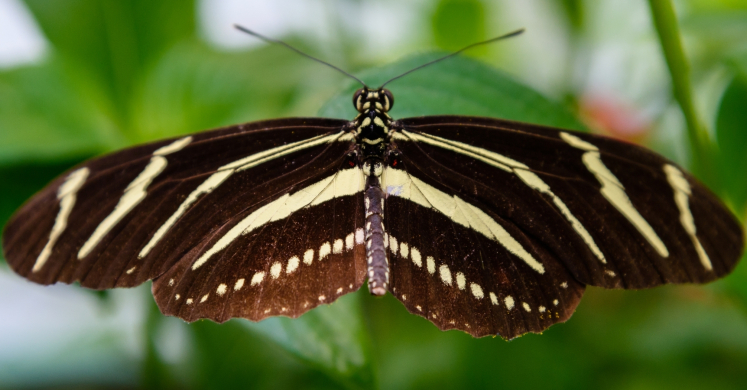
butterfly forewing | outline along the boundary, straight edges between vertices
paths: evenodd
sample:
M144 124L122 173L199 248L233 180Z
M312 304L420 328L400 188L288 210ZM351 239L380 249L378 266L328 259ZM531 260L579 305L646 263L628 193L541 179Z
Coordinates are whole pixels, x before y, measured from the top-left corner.
M68 283L78 280L86 287L105 288L116 286L133 286L158 276L240 213L251 208L301 181L292 174L298 171L315 176L335 169L349 148L349 142L338 142L337 138L345 121L314 119L294 119L252 123L137 147L87 162L60 177L17 212L4 231L4 247L10 267L31 280L46 284L62 281Z
M404 129L395 141L403 156L413 155L407 160L422 170L424 176L445 186L466 199L473 199L501 218L511 222L554 254L575 279L585 284L614 288L643 288L668 283L707 282L728 273L736 264L743 245L740 225L727 209L704 187L686 173L662 157L637 146L601 137L493 119L453 117L408 118L399 122Z

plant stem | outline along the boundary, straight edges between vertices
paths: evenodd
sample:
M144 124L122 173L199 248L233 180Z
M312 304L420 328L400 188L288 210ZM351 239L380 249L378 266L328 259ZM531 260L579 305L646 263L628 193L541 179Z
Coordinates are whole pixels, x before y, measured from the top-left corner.
M705 179L712 177L710 167L712 162L711 149L712 145L704 124L700 119L696 110L693 95L689 64L683 49L676 15L671 0L649 0L653 20L670 73L673 86L673 93L685 117L690 148L692 171L698 176Z

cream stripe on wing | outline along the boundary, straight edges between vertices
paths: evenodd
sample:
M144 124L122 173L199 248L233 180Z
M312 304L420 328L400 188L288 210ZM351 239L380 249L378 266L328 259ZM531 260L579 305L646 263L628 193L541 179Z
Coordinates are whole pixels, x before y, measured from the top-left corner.
M141 173L128 185L118 203L113 210L98 226L81 248L78 253L78 260L87 256L115 225L146 197L147 193L147 189L151 182L166 168L168 161L164 156L178 151L185 147L192 141L192 137L190 136L178 140L153 152L153 155L149 163Z
M69 174L62 185L58 188L57 197L60 202L60 208L51 231L49 239L47 243L37 258L31 272L38 272L45 264L48 259L57 240L67 226L68 218L76 202L77 193L84 183L90 173L89 169L84 167L77 170Z
M396 133L393 137L397 140L408 141L412 140L425 143L468 156L505 171L513 173L531 188L551 197L556 207L581 237L599 261L606 264L605 256L590 234L577 218L573 214L567 206L558 196L554 194L549 186L525 164L519 162L494 152L459 142L427 134L414 133L403 130L404 136Z
M592 144L568 133L561 132L560 137L571 146L586 151L582 157L582 161L587 168L597 179L602 186L600 190L602 194L644 237L662 257L669 257L669 252L665 245L650 225L640 214L635 208L626 193L624 187L612 172L602 162L600 153L598 148Z
M683 227L691 238L696 251L699 257L701 263L705 269L709 271L713 269L712 264L709 257L702 246L696 234L696 228L693 216L689 206L689 197L692 192L690 185L683 175L681 171L672 165L665 163L663 169L667 176L668 181L674 191L674 200L680 212L680 221Z
M138 258L143 258L153 249L176 222L200 197L213 191L236 172L251 168L263 163L298 151L334 141L343 141L348 140L345 133L342 132L330 135L321 135L312 138L281 146L258 153L249 156L225 165L219 168L194 190L190 193L177 209L158 229L149 241L140 251Z
M153 155L159 156L163 156L171 154L179 151L191 143L193 139L192 136L188 136L175 141L168 145L162 147L153 152Z
M539 262L517 241L500 225L491 217L475 206L468 203L456 196L449 195L413 176L402 170L387 168L384 172L382 186L388 196L398 196L443 214L457 224L470 228L505 247L509 252L518 257L534 270L541 274L545 272L544 266Z
M286 194L254 211L232 228L223 236L192 265L194 271L204 264L215 254L223 250L240 236L247 234L254 230L271 222L286 218L294 212L306 207L317 205L339 197L353 195L364 190L365 178L360 168L353 168L339 171L335 174L323 179L292 194Z

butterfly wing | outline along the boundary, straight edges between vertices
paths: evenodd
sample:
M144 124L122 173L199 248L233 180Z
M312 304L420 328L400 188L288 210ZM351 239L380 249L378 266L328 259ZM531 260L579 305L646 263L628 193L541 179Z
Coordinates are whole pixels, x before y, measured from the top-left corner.
M295 317L321 304L330 303L342 295L358 290L365 278L365 251L363 245L363 211L362 192L365 180L360 168L347 166L347 160L339 158L319 173L299 171L309 179L286 186L268 198L273 201L259 203L234 214L219 227L203 237L197 245L190 246L177 262L154 282L153 292L159 306L165 314L178 316L188 321L207 318L222 322L233 317L242 317L257 321L269 316L283 315Z
M584 291L584 285L577 282L552 253L510 221L500 217L486 205L470 200L466 196L454 195L454 189L441 184L449 179L450 172L444 172L436 179L427 176L416 161L426 156L416 151L404 150L398 168L387 168L384 173L385 190L389 195L386 201L386 215L391 271L391 292L403 302L410 312L425 317L442 329L459 329L478 337L497 334L509 339L528 332L540 332L557 322L565 321L571 316ZM532 253L531 264L519 259L510 251L519 248ZM496 241L494 233L510 238L514 242L507 244L507 240ZM542 273L536 271L537 264L542 264Z
M339 251L330 251L325 262L319 262L319 247L311 265L304 263L301 248L310 249L310 239L333 243L355 231L362 217L349 210L361 209L350 205L361 201L358 189L349 185L345 194L335 190L338 174L343 170L352 139L341 131L347 121L297 118L251 123L136 147L85 162L59 177L24 205L10 220L3 234L5 257L16 272L35 282L46 284L80 281L81 285L97 289L134 286L155 278L154 288L158 298L175 288L197 304L205 294L191 296L204 289L217 291L221 284L232 283L221 296L230 297L229 290L249 295L252 282L250 274L243 289L235 289L242 273L228 264L245 266L246 272L264 269L268 277L261 282L265 295L254 295L262 309L276 304L266 292L273 288L284 289L283 298L295 297L320 304L319 296L328 295L327 303L337 296L317 277L305 279L311 282L289 291L287 280L278 285L272 265L282 258L284 275L301 275L305 267L323 275L337 272L346 283L345 292L359 288L364 274L352 268L355 242ZM210 310L174 311L185 319L196 319L197 314L224 320L227 312L252 317L259 309L247 309L234 298L230 304L213 302ZM302 301L292 309L285 303L286 315L297 315L304 310ZM192 265L212 248L214 255L199 268ZM236 234L236 226L255 213L253 223ZM302 257L293 272L289 272L288 260L296 254ZM311 187L316 194L292 196ZM220 251L214 248L221 239L227 244ZM352 271L341 272L343 260ZM276 211L255 214L262 207ZM162 299L157 299L162 308L171 307ZM290 205L277 200L282 198L296 202ZM341 176L353 181L355 175L346 174ZM224 238L230 232L235 235L231 241ZM223 310L226 305L237 307L232 311ZM280 222L280 212L288 217Z
M539 332L572 316L587 284L611 288L644 288L666 283L707 282L731 272L743 248L742 227L713 194L677 166L644 148L594 136L493 119L456 117L428 117L399 120L389 164L385 172L387 243L391 261L391 290L411 312L426 317L442 329L460 329L476 336L496 334L509 338L528 332ZM362 192L365 180L359 167L351 161L352 136L341 131L346 122L320 119L288 119L247 124L133 148L81 164L49 185L17 212L4 231L4 251L12 269L31 280L46 284L78 281L91 288L130 287L153 278L153 292L163 312L191 321L202 317L223 321L235 316L257 320L274 315L295 316L359 288L365 277Z
M399 241L400 248L389 247L394 269L392 287L411 312L425 316L443 328L456 327L474 335L499 334L509 338L529 331L538 332L571 316L586 284L612 288L645 288L667 283L702 283L721 277L733 269L743 249L742 227L717 198L676 165L646 149L602 137L494 119L457 117L426 117L401 120L394 142L401 164L385 171L385 190L388 194L386 220L389 234ZM416 246L423 266L419 268L410 249L404 257L401 242ZM426 299L429 310L440 306L439 313L424 313L424 304L415 299ZM427 255L432 255L436 266L427 270ZM440 276L441 262L452 278ZM442 289L444 293L432 294L433 289ZM461 272L462 284L454 276ZM443 318L439 323L432 314Z

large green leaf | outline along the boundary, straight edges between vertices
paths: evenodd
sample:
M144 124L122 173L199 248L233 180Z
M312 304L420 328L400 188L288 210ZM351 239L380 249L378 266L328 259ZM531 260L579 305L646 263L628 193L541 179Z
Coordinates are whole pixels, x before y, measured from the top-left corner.
M115 108L103 89L79 69L64 66L58 56L51 56L44 64L0 73L0 165L9 164L15 165L30 161L57 161L83 156L89 156L121 148L132 144L254 120L285 116L299 105L317 107L322 103L313 103L313 97L329 93L336 83L317 85L325 80L337 80L336 75L278 47L263 48L243 53L220 53L196 42L188 41L173 46L134 81L131 100L127 109L127 128L118 122ZM299 87L311 75L315 82L310 94Z
M469 43L483 41L486 37L485 16L485 7L480 0L440 0L437 4L431 20L433 33L437 46L446 50L456 50L465 46L465 42ZM472 54L476 53L471 51Z
M249 328L262 334L305 361L313 367L317 367L348 388L374 388L375 377L373 367L369 335L364 322L359 299L371 299L365 286L358 293L345 296L330 305L324 305L306 313L298 319L291 319L284 317L269 318L258 323L242 322Z
M337 75L280 47L273 46L265 47L242 53L221 53L199 44L188 42L173 46L139 81L132 114L135 130L132 137L134 141L141 142L250 121L285 116L294 111L295 104L300 104L309 99L301 90L305 80L312 76L316 83L334 79ZM316 92L335 88L333 83L312 88Z
M745 104L747 100L747 74L739 74L730 84L723 95L717 118L716 135L719 151L717 156L719 179L722 191L732 205L738 212L743 213L747 202L747 182L745 178L747 171L747 110Z
M192 347L189 352L191 363L179 371L172 372L180 385L171 388L216 389L288 389L301 388L318 389L339 388L329 376L290 353L273 341L260 333L249 331L237 321L232 321L222 324L217 324L210 321L200 321L187 326L192 334ZM152 388L164 388L156 382L164 378L151 378Z
M117 126L107 112L106 106L100 98L101 95L95 85L72 82L70 74L60 67L54 58L42 65L18 69L0 74L0 164L19 163L34 161L67 159L97 153L107 148L126 144L122 138Z
M501 118L577 130L584 130L584 126L562 105L551 101L539 93L520 83L504 73L478 61L463 57L455 57L415 72L391 83L387 88L391 90L395 99L394 107L390 113L394 119L399 118L428 115L468 115ZM411 57L383 67L361 73L362 79L374 88L389 79L436 58L441 54L425 54ZM352 118L356 115L352 103L352 91L358 86L351 86L327 103L320 111L320 116L344 118Z
M747 146L747 111L744 106L747 101L747 68L747 61L743 61L742 67L737 66L737 75L728 86L722 98L718 113L716 127L716 136L719 152L716 156L718 179L720 193L745 223L747 208ZM730 291L740 298L743 307L747 312L747 254L742 260L726 283Z
M95 83L105 90L107 96L119 110L127 109L134 81L151 63L159 58L163 52L177 42L195 36L195 9L193 1L170 0L153 1L147 0L119 1L95 0L60 0L56 1L26 0L27 5L56 52L65 60L67 66L80 69ZM126 125L127 113L120 111L118 117Z
M0 73L0 164L39 160L57 160L94 154L128 145L137 139L131 137L133 123L137 123L131 113L138 81L174 44L194 37L194 7L192 2L168 0L155 2L146 0L126 2L98 0L62 0L53 2L28 0L27 4L52 46L51 53L41 65Z

